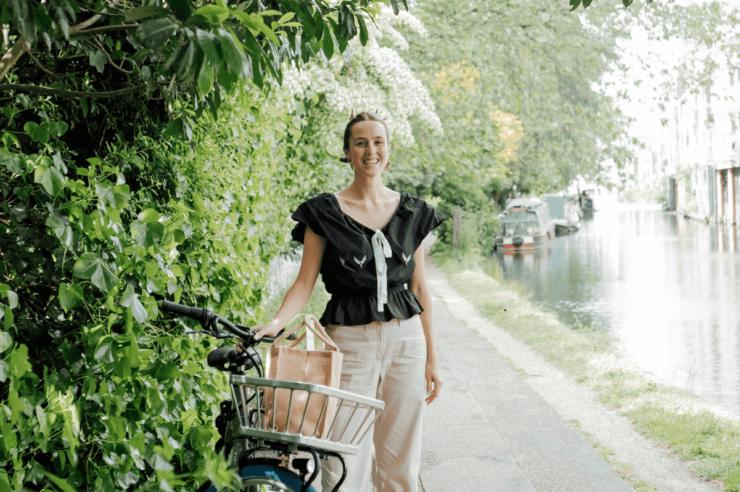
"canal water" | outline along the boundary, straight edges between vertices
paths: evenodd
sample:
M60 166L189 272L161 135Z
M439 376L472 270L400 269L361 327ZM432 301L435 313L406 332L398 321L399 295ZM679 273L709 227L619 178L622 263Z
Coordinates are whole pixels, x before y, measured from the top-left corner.
M740 417L740 257L737 233L732 227L712 225L667 213L656 207L618 205L613 204L597 211L591 220L585 221L578 233L553 239L547 251L536 255L518 256L495 256L490 266L506 279L513 280L530 292L534 301L556 312L564 321L605 329L611 334L621 355L639 369L658 381L689 390L706 402Z

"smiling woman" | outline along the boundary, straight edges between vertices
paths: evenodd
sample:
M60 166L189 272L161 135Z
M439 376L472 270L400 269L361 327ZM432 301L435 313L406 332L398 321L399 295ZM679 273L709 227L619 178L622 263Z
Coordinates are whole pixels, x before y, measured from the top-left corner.
M331 297L320 320L345 355L340 386L344 390L384 400L385 409L371 432L373 439L367 438L362 442L357 456L345 458L348 464L347 489L361 491L369 482L374 442L375 464L372 480L377 490L416 490L420 461L423 402L431 403L441 390L431 318L431 299L425 276L422 239L443 220L432 207L416 197L389 189L382 182L383 172L387 169L390 149L389 134L385 121L369 113L360 113L351 119L344 132L344 160L352 166L355 178L348 187L337 193L322 193L302 203L292 216L298 223L291 233L294 239L304 244L301 266L297 277L272 321L258 329L261 335L274 335L302 308L310 296L319 273ZM330 489L339 479L342 467L332 458L325 462L322 477L324 490Z

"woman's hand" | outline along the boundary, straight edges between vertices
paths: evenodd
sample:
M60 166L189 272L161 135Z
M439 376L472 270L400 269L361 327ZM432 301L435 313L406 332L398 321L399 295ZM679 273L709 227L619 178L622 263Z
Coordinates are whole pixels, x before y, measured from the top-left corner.
M426 391L427 395L426 400L426 404L431 404L439 395L441 391L442 382L439 374L436 360L427 360L425 371Z
M255 340L259 340L265 336L272 337L277 336L282 329L281 323L277 319L273 319L272 321L266 324L253 327L252 330L255 334Z

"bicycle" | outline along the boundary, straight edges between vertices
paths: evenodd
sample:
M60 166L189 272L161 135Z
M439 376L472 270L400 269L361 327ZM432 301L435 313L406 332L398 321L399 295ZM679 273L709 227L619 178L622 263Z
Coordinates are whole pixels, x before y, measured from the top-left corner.
M206 309L177 304L166 300L159 303L161 311L198 321L203 329L197 331L220 339L237 338L236 346L216 348L207 355L208 366L230 373L231 399L221 402L216 424L220 437L215 447L215 452L223 452L231 464L238 467L242 490L250 492L288 491L295 492L317 492L312 485L318 476L321 458L333 456L338 459L342 468L341 478L331 491L338 492L346 477L346 464L341 454L356 454L358 445L376 421L384 406L382 401L322 385L265 378L263 361L255 346L261 342L272 343L276 337L265 337L255 341L253 332L246 326L236 324ZM304 432L304 425L312 399L319 402L321 410L314 428ZM287 407L278 412L278 394L288 392ZM293 411L302 413L296 430L292 429L296 414L291 418ZM206 483L198 490L212 492L217 490L212 484ZM284 423L277 419L277 413L287 413ZM329 407L338 409L332 416ZM323 429L319 431L319 422L323 422Z

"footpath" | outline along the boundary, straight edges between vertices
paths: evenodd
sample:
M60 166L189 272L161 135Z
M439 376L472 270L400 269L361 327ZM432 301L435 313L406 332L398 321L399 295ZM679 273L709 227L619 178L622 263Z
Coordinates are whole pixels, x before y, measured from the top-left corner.
M568 381L563 374L481 316L449 286L444 277L433 265L428 265L428 275L434 301L433 315L443 381L442 396L428 408L425 417L421 480L425 492L486 491L580 491L617 492L635 490L623 480L584 436L584 432L607 447L621 463L630 468L637 479L649 483L648 490L684 491L721 490L716 486L697 480L681 462L671 458L633 431L626 420L598 405L583 389Z

